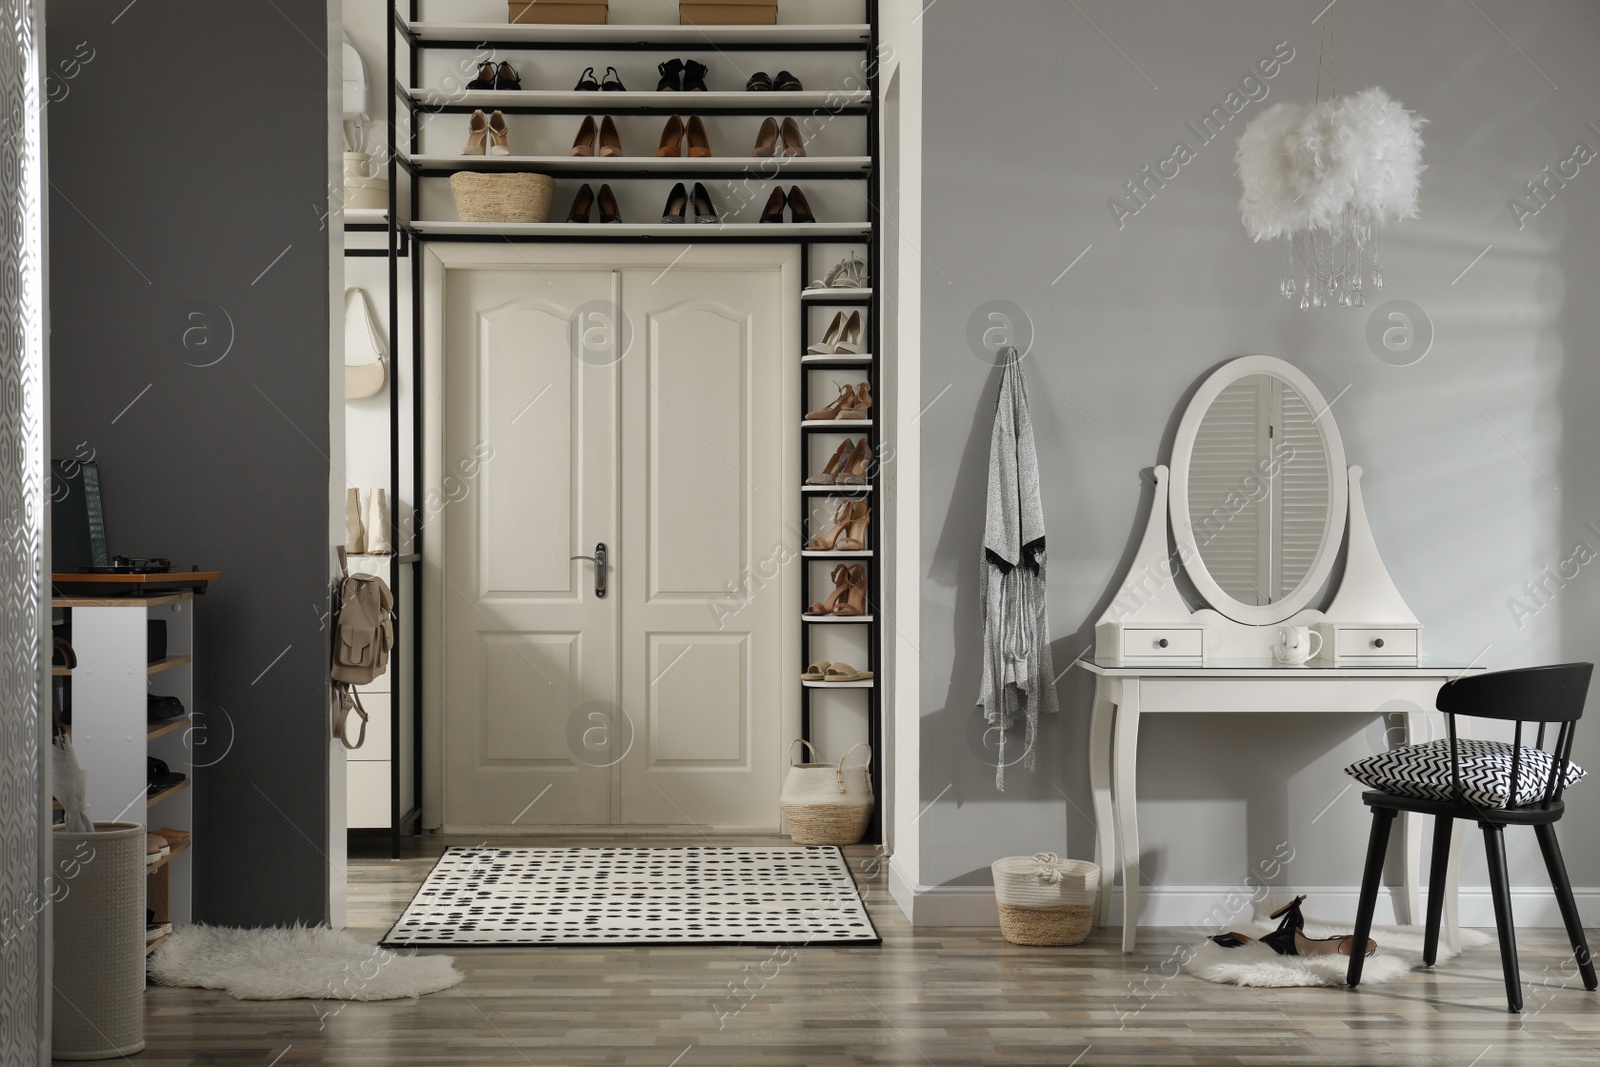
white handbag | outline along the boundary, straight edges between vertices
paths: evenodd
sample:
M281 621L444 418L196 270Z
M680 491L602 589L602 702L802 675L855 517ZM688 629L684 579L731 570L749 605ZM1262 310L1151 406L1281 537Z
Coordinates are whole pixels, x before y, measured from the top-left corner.
M387 382L386 352L379 336L366 291L357 287L350 287L345 290L346 301L352 293L358 294L358 301L365 319L371 347L376 358L373 362L354 366L346 364L345 393L347 401L371 398L382 392Z

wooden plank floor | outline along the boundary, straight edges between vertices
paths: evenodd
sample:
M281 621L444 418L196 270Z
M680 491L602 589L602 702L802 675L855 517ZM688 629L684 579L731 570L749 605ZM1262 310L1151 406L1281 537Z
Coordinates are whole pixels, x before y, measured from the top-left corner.
M1173 950L1199 940L1192 930L1149 930L1138 955L1121 954L1117 929L1094 932L1088 944L1067 950L1011 947L991 930L911 930L891 901L871 847L847 849L884 942L881 947L744 948L631 947L462 950L454 954L467 979L457 988L412 1002L239 1002L218 991L150 988L146 1051L132 1061L142 1067L348 1065L355 1067L622 1065L649 1067L884 1065L1290 1065L1593 1066L1600 1058L1600 993L1585 993L1575 979L1560 930L1519 930L1528 1008L1522 1017L1506 1013L1496 946L1477 947L1433 970L1367 989L1249 990L1210 984L1174 972ZM407 858L353 857L349 866L351 931L373 943L388 929L447 843L479 844L426 837L411 844ZM521 838L507 844L679 843Z

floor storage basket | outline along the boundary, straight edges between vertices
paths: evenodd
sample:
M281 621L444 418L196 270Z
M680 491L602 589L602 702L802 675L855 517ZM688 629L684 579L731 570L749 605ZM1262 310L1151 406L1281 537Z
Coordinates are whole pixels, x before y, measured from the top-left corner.
M1067 946L1082 943L1091 930L1100 881L1099 867L1087 861L1063 860L1053 853L1038 853L1028 857L1008 857L995 861L991 866L1003 936L1013 944L1039 946Z
M95 1060L127 1057L144 1049L145 935L145 827L132 822L96 822L93 833L55 831L52 835L56 877L64 888L54 903L54 951L52 1041L55 1060Z
M871 747L859 744L847 750L837 764L809 762L797 765L791 762L780 797L782 813L794 843L804 845L845 845L859 843L869 827L875 805L870 776ZM867 764L846 767L844 762L855 748L868 747ZM795 743L804 745L815 760L815 749L806 741L798 739Z

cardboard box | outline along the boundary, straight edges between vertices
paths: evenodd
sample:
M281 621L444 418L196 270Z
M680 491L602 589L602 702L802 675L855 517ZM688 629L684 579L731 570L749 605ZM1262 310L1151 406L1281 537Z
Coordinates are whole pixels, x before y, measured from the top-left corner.
M776 23L777 9L777 0L680 0L680 24L708 26L725 25L767 25Z
M508 0L508 22L519 24L606 24L608 20L608 0Z

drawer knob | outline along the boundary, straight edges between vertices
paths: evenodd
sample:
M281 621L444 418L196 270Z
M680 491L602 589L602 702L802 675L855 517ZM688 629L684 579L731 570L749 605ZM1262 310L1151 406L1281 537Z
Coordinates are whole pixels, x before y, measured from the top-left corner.
M1376 648L1383 648L1385 644L1384 639L1380 638L1375 638L1372 645Z
M1158 647L1163 648L1168 647L1169 643L1168 639L1164 638L1160 638L1157 642Z

